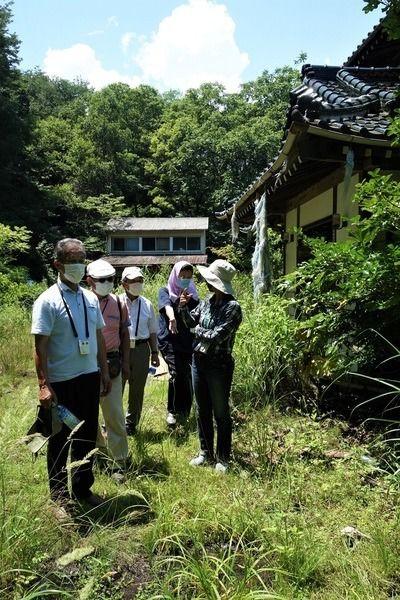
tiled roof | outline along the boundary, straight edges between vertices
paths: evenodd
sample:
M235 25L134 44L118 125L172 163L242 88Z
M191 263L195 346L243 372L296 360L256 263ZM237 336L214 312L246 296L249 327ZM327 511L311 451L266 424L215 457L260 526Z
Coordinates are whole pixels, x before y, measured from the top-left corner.
M110 219L107 224L106 231L163 231L208 230L208 217L189 217L167 218L141 218L130 217L124 218Z
M362 41L348 58L344 64L347 66L357 66L374 48L379 38L387 35L383 27L384 17L381 20L366 37Z
M364 66L374 67L397 66L400 64L400 42L397 36L392 35L390 19L383 17L380 21L349 57L344 64L345 67Z
M389 117L399 105L397 94L400 84L400 68L325 67L319 66L305 65L302 70L303 84L291 92L291 109L288 118L298 122L303 122L323 128L364 137L382 139L388 137Z
M142 256L112 255L102 257L115 267L140 266L148 266L168 264L174 264L177 262L184 260L194 265L198 264L203 265L207 264L207 255L154 255L150 256L148 255Z
M376 144L391 146L388 131L391 114L399 105L397 93L400 88L400 68L396 67L373 68L363 67L334 67L311 65L305 65L302 70L302 84L291 92L286 126L279 153L241 194L231 202L224 211L215 215L220 218L231 216L234 205L241 204L255 192L259 186L277 173L285 162L294 144L296 136L295 130L297 125L302 131L332 137L339 138L344 142Z

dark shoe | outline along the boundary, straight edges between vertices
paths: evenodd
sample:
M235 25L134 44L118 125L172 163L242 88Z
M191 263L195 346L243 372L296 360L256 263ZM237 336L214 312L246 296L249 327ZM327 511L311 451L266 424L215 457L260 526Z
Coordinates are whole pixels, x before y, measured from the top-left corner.
M85 504L90 506L94 508L97 507L101 506L105 501L103 498L98 495L93 493L89 493L87 496L79 497L74 496L74 500L78 503L81 504Z
M90 495L81 499L81 501L82 501L92 507L98 507L104 504L105 500L100 496L96 494L92 493Z
M126 432L128 436L132 436L136 434L136 426L135 426L131 424L126 423Z

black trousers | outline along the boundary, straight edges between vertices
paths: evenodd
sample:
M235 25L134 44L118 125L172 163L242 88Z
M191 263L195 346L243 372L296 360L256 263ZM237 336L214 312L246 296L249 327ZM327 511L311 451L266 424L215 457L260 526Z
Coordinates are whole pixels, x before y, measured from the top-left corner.
M207 453L211 459L214 455L214 418L216 423L217 433L216 456L218 460L225 462L229 461L232 441L232 422L229 403L234 367L234 361L231 355L217 357L195 353L193 360L193 383L196 400L197 420L201 450Z
M193 398L193 390L191 370L192 358L192 354L176 351L169 344L160 347L164 359L168 366L170 377L168 387L168 397L167 408L168 412L179 416L186 417L190 414Z
M71 462L80 461L95 447L97 435L100 385L100 376L98 372L82 375L70 380L54 383L52 385L58 399L59 404L63 404L79 419L85 422L69 440L71 430L63 424L61 431L50 438L48 443L47 462L51 497L55 500L68 497L68 472L66 468L69 450L71 447ZM90 489L94 481L92 468L93 464L92 457L87 463L72 469L71 474L71 481L72 495L76 498L85 498L91 493Z

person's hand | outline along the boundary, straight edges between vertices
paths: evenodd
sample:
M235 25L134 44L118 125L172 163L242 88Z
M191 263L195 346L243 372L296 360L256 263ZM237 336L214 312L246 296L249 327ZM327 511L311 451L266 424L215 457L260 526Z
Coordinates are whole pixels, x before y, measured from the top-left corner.
M122 377L123 381L125 381L129 380L130 374L130 368L129 363L123 363L122 366Z
M50 385L46 384L40 384L39 389L39 395L38 393L40 405L44 408L49 409L53 403L57 403L57 398L55 393L53 389Z
M102 386L100 394L102 396L106 396L110 393L112 385L112 383L108 373L103 374L102 372L101 377L101 382Z
M169 331L173 334L177 334L178 332L176 321L175 317L174 319L169 320Z
M192 294L189 294L185 288L182 293L180 297L180 301L179 305L181 308L187 306L187 305L189 301L192 296Z
M159 355L158 357L158 352L152 352L151 355L151 365L155 367L158 367L160 364Z

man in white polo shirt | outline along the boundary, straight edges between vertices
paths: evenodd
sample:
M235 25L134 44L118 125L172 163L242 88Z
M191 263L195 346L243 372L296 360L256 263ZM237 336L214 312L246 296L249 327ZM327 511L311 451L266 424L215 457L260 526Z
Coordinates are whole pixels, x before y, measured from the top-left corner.
M143 403L144 390L148 374L149 360L154 367L159 366L157 334L158 324L154 309L150 301L141 295L143 288L143 273L139 267L126 267L122 274L122 284L126 292L120 297L128 310L130 324L129 328L130 340L130 364L128 409L126 417L126 424L128 436L134 434L140 419Z
M85 250L82 242L76 239L66 238L56 244L54 265L59 273L57 283L41 294L34 304L31 331L35 338L35 360L39 386L39 399L42 406L49 409L54 403L62 404L84 423L70 440L70 430L63 424L61 431L49 438L47 461L51 499L64 503L68 498L68 475L66 466L70 445L72 461L80 461L95 447L98 419L99 393L109 393L111 385L108 370L105 347L102 331L104 324L97 298L92 292L83 289L78 285L85 273ZM72 496L78 501L83 500L94 507L103 501L90 491L94 481L91 459L72 471Z

